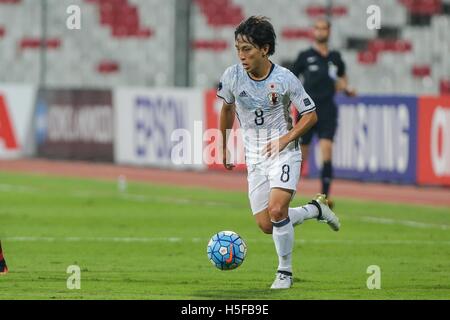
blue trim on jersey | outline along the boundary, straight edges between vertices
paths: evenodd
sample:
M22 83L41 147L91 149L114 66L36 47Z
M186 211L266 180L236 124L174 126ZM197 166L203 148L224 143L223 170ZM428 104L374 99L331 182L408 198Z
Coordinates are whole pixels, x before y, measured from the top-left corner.
M246 73L251 80L257 82L266 81L264 80L268 79L275 67L275 64L274 63L270 61L270 62L272 65L269 73L264 79L258 80L252 78L248 72L246 72Z
M216 96L222 99L222 101L223 99L225 103L230 105L235 103L230 103L223 97L217 94Z

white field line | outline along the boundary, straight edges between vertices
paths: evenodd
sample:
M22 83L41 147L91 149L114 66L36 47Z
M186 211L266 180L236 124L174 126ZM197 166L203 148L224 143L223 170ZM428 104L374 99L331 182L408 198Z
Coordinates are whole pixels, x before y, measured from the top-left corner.
M0 182L0 192L12 192L27 193L31 193L38 192L39 190L32 187L19 185L1 184Z
M365 216L358 220L360 220L364 222L368 222L380 224L395 225L400 225L415 228L423 228L434 229L449 230L450 226L449 225L441 224L431 224L408 220L398 220L385 218L373 217L369 216Z
M195 238L169 237L43 237L21 236L17 236L15 237L3 237L1 240L13 242L95 242L103 242L110 243L114 242L125 243L145 243L166 242L173 243L184 242L203 243L201 242L207 243L209 239ZM450 241L415 240L353 240L331 239L314 239L310 240L302 239L295 240L296 244L333 244L356 245L438 245L450 245ZM273 243L271 237L264 239L243 239L249 243Z
M197 200L186 198L162 196L155 196L138 194L134 194L126 192L99 192L95 190L87 190L85 189L71 192L67 195L78 198L91 198L96 196L105 197L112 197L116 196L121 199L141 203L150 203L155 202L185 205L195 205L215 207L225 207L234 208L238 207L242 208L247 207L237 203L233 203L209 201ZM450 225L444 224L432 224L409 220L392 219L368 216L363 216L357 218L349 217L345 217L345 220L349 220L388 225L399 225L414 228L420 228L446 230L450 230ZM36 193L44 191L35 188L24 186L16 185L0 184L0 192L4 191L9 192L15 191L23 193Z
M116 196L121 199L140 203L144 203L157 202L174 204L187 205L197 205L217 207L236 207L236 204L233 204L225 202L208 201L177 197L159 196L155 196L138 194L134 194L125 192L109 193L103 193L83 191L77 191L70 194L70 196L82 198L91 198L94 196L105 196L112 197Z

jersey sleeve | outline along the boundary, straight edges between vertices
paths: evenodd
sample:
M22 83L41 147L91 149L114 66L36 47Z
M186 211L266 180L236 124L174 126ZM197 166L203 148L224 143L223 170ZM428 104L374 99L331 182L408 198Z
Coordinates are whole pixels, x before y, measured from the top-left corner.
M346 72L346 67L344 62L340 54L338 52L337 58L338 56L337 63L337 75L338 77L342 77L345 76Z
M316 109L314 101L310 97L305 90L300 80L293 74L289 72L288 91L289 96L291 101L294 105L298 111L300 115L313 111Z
M225 103L229 104L233 104L235 102L235 98L232 91L232 85L234 73L233 72L233 68L231 67L226 70L225 71L222 76L218 85L217 92L217 97L223 99Z

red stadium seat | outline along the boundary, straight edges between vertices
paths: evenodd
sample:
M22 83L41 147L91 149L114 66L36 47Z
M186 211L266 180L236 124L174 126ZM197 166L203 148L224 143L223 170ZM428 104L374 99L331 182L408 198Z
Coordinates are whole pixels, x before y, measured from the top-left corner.
M108 60L103 60L98 64L97 69L98 72L104 74L115 73L119 71L120 69L120 67L118 63L114 61Z
M376 51L367 50L365 51L360 51L358 54L358 62L361 64L368 65L372 65L376 63L378 58L377 53Z
M306 10L307 15L311 17L315 17L322 16L327 14L327 8L323 6L308 6Z
M307 7L306 11L307 15L313 18L327 15L329 9L325 6L320 6L314 5L312 6ZM331 15L334 16L343 16L348 14L348 10L347 7L343 6L333 6L335 7L331 7Z
M235 26L244 19L243 9L240 6L232 4L232 0L195 0L194 3L199 6L200 10L206 17L207 23L211 26L219 28L225 26Z
M222 40L197 40L193 42L193 48L197 50L205 50L218 51L222 51L228 48L228 45L226 41Z
M433 15L438 14L442 12L442 0L400 0L399 2L403 4L412 14L429 15Z
M20 42L20 48L23 49L37 49L41 48L42 43L42 39L38 38L23 38ZM61 45L61 40L56 38L51 38L46 40L46 44L45 44L47 49L58 49Z
M371 51L377 52L378 53L383 51L387 51L401 53L411 51L412 47L411 43L409 41L398 39L373 39L375 40L371 40L368 44L368 49Z
M450 78L448 79L441 79L440 84L440 93L443 95L450 95Z
M417 78L421 78L430 76L431 74L431 67L428 65L414 65L411 71L413 76Z
M306 39L311 40L313 39L313 30L309 28L293 28L289 27L282 30L282 37L288 40Z
M110 26L112 36L120 38L130 37L145 38L151 37L154 33L150 28L141 28L140 23L138 7L132 5L126 0L84 0L89 3L94 4L99 6L100 18L100 23L104 25Z
M0 38L5 36L6 32L5 28L4 27L0 27Z

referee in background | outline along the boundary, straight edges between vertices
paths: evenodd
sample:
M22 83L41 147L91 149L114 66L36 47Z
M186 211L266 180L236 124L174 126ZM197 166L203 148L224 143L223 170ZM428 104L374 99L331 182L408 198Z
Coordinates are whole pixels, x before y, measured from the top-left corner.
M300 53L292 67L292 71L297 77L302 76L305 90L309 93L316 105L316 110L318 117L318 122L302 137L301 148L304 160L308 159L309 147L311 141L314 134L318 134L320 147L322 158L322 169L321 174L322 192L329 199L330 187L333 176L332 157L333 139L336 131L338 114L337 107L334 101L334 96L336 92L340 91L344 92L347 96L355 96L356 92L349 87L346 75L345 64L339 52L334 50L330 50L328 45L331 29L331 22L325 18L321 18L315 21L313 33L314 37L314 45L309 49ZM329 206L333 208L333 202L329 200Z

